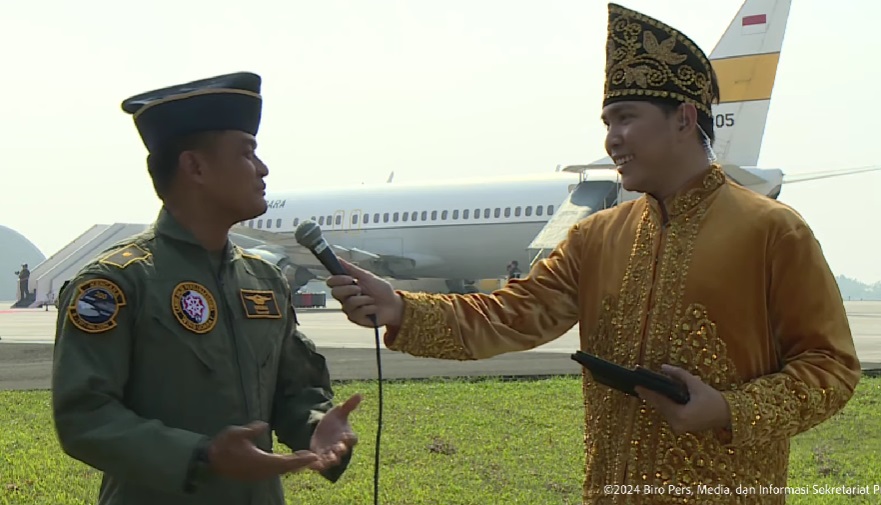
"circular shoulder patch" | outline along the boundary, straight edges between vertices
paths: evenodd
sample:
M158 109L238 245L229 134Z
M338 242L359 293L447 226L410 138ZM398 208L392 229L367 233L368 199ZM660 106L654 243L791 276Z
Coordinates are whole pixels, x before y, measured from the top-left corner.
M77 290L67 311L68 318L75 327L87 333L102 333L117 327L116 319L120 308L126 305L124 293L118 285L107 279L100 278L85 281L77 286Z
M199 334L210 332L215 327L217 320L217 306L213 297L209 290L200 284L193 282L182 282L176 286L172 294L172 312L180 324L190 331Z

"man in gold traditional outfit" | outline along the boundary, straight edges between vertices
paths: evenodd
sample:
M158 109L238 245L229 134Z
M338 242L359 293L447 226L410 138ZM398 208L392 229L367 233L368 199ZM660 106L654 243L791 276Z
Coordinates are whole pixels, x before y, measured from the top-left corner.
M364 270L345 264L352 276L334 276L327 281L351 321L369 327L368 313L387 327L386 347L418 356L470 361L533 348L559 337L579 322L581 349L628 368L638 364L685 380L692 399L683 406L641 389L638 399L594 382L588 373L584 377L586 475L583 490L583 503L785 503L785 493L769 494L768 486L786 487L790 438L821 423L845 406L859 381L860 367L839 289L812 230L793 209L727 180L722 168L709 160L713 135L712 105L719 96L714 72L705 54L684 34L656 20L617 5L610 5L603 121L608 125L606 148L619 167L625 189L642 192L645 196L596 213L572 227L566 239L524 279L514 279L493 294L447 295L402 292ZM654 486L654 492L636 494L631 488L605 486ZM732 494L708 495L700 485Z

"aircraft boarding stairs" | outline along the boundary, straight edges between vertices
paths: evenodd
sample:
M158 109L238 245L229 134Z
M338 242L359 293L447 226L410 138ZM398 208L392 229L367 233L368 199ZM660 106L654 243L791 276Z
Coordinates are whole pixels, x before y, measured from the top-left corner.
M573 225L598 211L616 206L623 193L619 182L610 180L606 177L599 179L591 179L586 173L582 172L582 179L571 192L546 224L529 245L527 249L532 258L530 265L550 254L559 243L564 240Z
M14 309L17 308L28 308L32 306L36 300L37 295L35 291L31 290L28 295L23 298L18 299L10 308ZM18 285L18 281L16 279L16 286Z

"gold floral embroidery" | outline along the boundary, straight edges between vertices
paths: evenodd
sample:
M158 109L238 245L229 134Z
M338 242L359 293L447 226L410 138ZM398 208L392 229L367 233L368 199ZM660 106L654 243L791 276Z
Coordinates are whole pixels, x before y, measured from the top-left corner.
M715 325L705 307L697 303L685 304L684 296L693 247L712 195L726 180L720 166L713 166L697 188L687 191L668 202L670 221L663 231L657 203L645 197L644 206L620 292L602 299L600 317L584 344L587 349L614 362L630 367L640 364L656 370L665 362L680 366L723 391L737 386L739 376ZM674 496L612 497L603 493L603 486L610 483L663 486L725 485L733 489L738 485L785 485L788 441L773 441L772 458L767 458L767 446L761 451L727 445L713 432L675 436L667 427L666 420L639 399L626 396L594 383L586 373L584 377L586 476L584 486L584 503L690 503L696 497ZM770 503L767 496L742 496L742 503ZM701 496L701 503L714 503L714 496ZM720 503L730 503L730 497L721 497Z
M812 386L785 373L779 373L759 378L736 391L724 391L723 395L729 403L731 410L733 444L753 446L772 443L782 436L792 436L816 426L841 409L852 396L852 391L842 388L820 388Z
M713 163L707 173L702 180L700 186L689 190L680 195L675 196L667 205L670 218L674 218L686 213L694 208L704 200L707 196L725 183L727 177L720 164ZM653 207L657 209L657 202L654 198L647 196Z
M711 105L716 98L711 81L712 68L705 54L686 36L677 30L655 19L615 4L609 4L605 94L605 98L649 96L674 99L693 104L706 114L712 116Z
M387 347L392 350L403 352L416 356L443 359L470 360L474 359L455 336L452 329L447 322L445 308L449 309L451 305L444 295L420 293L399 292L404 299L404 309L403 322L396 339Z
M763 446L726 445L711 432L676 435L671 432L662 416L639 399L628 397L594 382L584 373L583 385L585 418L585 475L583 498L584 504L726 504L735 502L745 504L783 504L785 496L762 494L732 496L694 495L699 486L719 486L735 491L738 486L786 486L789 443L788 439L767 440ZM739 376L725 344L705 307L699 304L690 304L670 325L668 355L657 360L680 366L720 389L731 389L739 384ZM617 322L615 297L607 296L602 302L602 312L585 345L599 355L617 356L624 341L616 339L621 327ZM613 496L603 490L608 483L663 488L667 494L634 494ZM670 493L671 486L691 489L692 495ZM744 417L753 415L746 407ZM634 338L626 341L635 344Z

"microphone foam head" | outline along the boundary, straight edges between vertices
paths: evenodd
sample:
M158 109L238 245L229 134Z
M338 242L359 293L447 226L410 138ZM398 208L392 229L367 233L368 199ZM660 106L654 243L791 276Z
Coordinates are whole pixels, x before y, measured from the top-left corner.
M310 220L306 220L298 226L295 232L295 240L301 245L309 249L312 249L320 243L322 239L322 234L321 229L318 224Z

